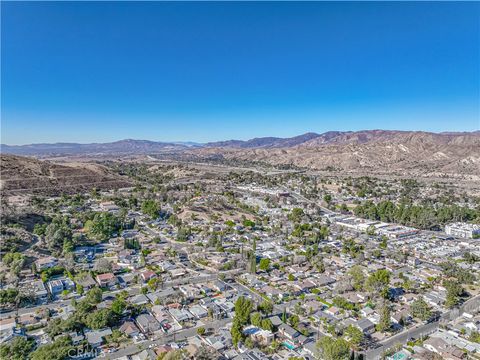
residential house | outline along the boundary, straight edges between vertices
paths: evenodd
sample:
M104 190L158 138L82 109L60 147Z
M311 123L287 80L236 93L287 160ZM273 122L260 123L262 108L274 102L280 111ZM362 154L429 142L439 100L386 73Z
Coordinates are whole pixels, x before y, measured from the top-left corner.
M146 270L142 272L141 272L140 276L143 281L143 282L147 282L151 279L155 277L156 277L156 273L150 270Z
M80 333L78 333L75 331L72 332L67 335L71 338L71 340L73 345L79 345L85 338L85 336Z
M375 330L375 324L368 319L366 318L362 318L355 323L355 326L359 329L365 334L372 334Z
M59 294L64 290L63 282L60 280L52 280L47 283L47 287L51 294L54 297Z
M134 337L139 335L140 333L140 331L133 321L126 321L120 326L119 331L126 335L130 337Z
M37 304L45 304L48 300L48 292L42 280L38 280L34 281L29 281L23 282L19 284L20 292L30 297L34 298Z
M112 334L112 332L110 328L103 328L105 329L98 330L94 330L86 332L85 335L88 343L93 347L98 347L102 345L104 341L104 337Z
M186 310L182 309L171 308L170 307L169 312L171 315L178 323L190 320L193 318L193 315Z
M287 324L281 324L278 328L278 332L284 337L287 339L290 344L296 347L304 343L306 339L306 337L301 334L296 330L292 327Z
M96 286L97 284L93 278L88 274L84 274L84 275L77 279L76 280L77 285L78 285L82 286L85 291L90 289Z
M55 266L58 264L58 260L56 258L49 256L48 257L44 257L40 258L35 261L36 270L39 272Z
M135 320L135 321L137 325L142 332L146 334L152 333L161 329L160 323L150 314L140 314Z
M229 289L231 287L224 282L220 280L218 280L213 283L213 287L216 291L223 292Z
M103 274L100 274L96 276L96 280L100 287L108 287L110 288L116 285L118 280L117 281L117 277L112 273L107 273Z
M138 294L128 299L129 302L135 305L145 305L149 303L149 299L146 295L142 294Z
M189 311L195 318L200 319L208 316L208 312L206 309L199 305L194 305L189 308Z

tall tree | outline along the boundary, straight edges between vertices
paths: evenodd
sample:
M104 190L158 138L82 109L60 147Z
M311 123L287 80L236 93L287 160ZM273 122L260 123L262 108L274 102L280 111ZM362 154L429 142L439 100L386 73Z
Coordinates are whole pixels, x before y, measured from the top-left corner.
M235 317L241 325L243 325L247 324L250 318L250 314L253 308L253 305L252 301L245 297L241 296L236 300L235 305Z
M423 321L427 321L431 316L431 312L430 308L426 302L422 297L421 297L412 302L411 309L412 316L419 319Z
M378 324L377 325L377 330L381 332L384 332L390 329L391 325L391 313L389 304L385 301L382 306L380 312L380 320Z
M362 343L364 339L364 334L361 330L356 327L352 325L349 325L344 332L344 335L348 338L348 342L351 344L354 349L358 349L358 348Z
M442 283L447 290L445 305L448 308L452 308L456 306L460 301L460 297L464 291L461 285L458 281L454 280L447 280Z
M150 218L154 219L158 217L159 216L160 208L159 204L154 200L152 199L148 199L150 200L145 200L142 204L141 209L143 213L150 216Z
M369 276L366 282L367 289L374 295L380 294L385 297L388 292L388 288L390 281L390 277L391 273L388 270L382 269L376 271Z
M323 336L317 343L318 356L317 359L326 360L349 360L350 356L350 349L349 345L346 340L340 338L336 339L328 336Z
M348 275L351 280L351 283L354 289L358 291L362 290L365 284L365 275L364 275L362 267L359 265L355 265L348 271Z

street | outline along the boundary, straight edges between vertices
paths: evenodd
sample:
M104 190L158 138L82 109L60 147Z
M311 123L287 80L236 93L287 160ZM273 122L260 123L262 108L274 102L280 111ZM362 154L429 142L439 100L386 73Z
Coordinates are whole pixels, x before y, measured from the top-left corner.
M219 329L227 324L233 320L229 318L225 319L217 320L211 323L194 327L188 329L182 330L176 333L163 336L159 337L154 340L149 340L129 346L114 353L110 354L103 354L97 358L106 359L114 359L119 358L123 356L132 355L148 348L150 345L155 344L155 346L163 345L171 342L175 342L182 341L193 336L197 335L197 328L204 326L215 329L215 331Z

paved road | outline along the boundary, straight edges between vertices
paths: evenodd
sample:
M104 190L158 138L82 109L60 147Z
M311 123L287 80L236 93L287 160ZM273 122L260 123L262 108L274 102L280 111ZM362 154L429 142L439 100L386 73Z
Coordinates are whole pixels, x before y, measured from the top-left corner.
M448 319L452 310L443 314L439 320L429 323L420 325L414 328L405 330L405 331L378 343L382 346L375 349L372 349L365 352L365 356L366 360L375 360L380 359L383 353L397 344L404 344L411 338L417 339L423 336L428 335L436 331L441 323L442 319ZM478 295L467 301L462 305L460 315L463 310L466 306L470 313L475 313L479 311L478 302L480 295ZM473 309L468 309L469 304L470 305L476 308Z
M237 282L238 283L228 284L230 285L236 289L239 293L244 293L246 292L250 294L253 298L257 300L261 303L265 300L262 296L255 292L250 289L246 286ZM295 305L295 303L303 301L295 299L288 302L280 304L274 304L273 309L273 314L279 314L283 313L285 309L290 308Z
M161 336L154 340L149 340L129 346L114 353L101 355L97 358L106 359L115 359L119 358L123 356L132 355L137 353L146 349L151 345L156 346L163 345L171 342L175 342L182 341L193 336L197 335L197 327L215 328L215 331L232 321L229 317L225 319L217 320L213 322L187 329L179 331L173 334Z
M312 204L313 204L318 207L324 212L328 214L334 214L335 212L319 204L320 203L309 199L298 193L291 190L284 186L282 186L283 189L288 192L294 197L298 200Z
M365 354L366 360L375 360L380 359L383 353L387 350L393 347L397 344L404 344L411 338L417 339L423 336L428 335L434 332L438 329L439 324L438 320L427 324L421 325L417 327L406 331L389 338L379 343L382 345L375 349L368 350Z
M71 304L72 299L68 299L64 300L59 300L45 304L35 306L27 307L23 307L18 309L18 315L32 314L44 309L55 309L66 306ZM135 285L128 288L111 291L107 291L103 292L103 298L110 296L114 296L119 293L123 291L127 291L130 296L137 295L140 293L141 285ZM13 317L17 315L17 311L13 310L13 311L1 313L0 315L0 319L8 318ZM78 301L85 297L84 296L76 298L77 302ZM198 278L194 279L190 279L193 281Z

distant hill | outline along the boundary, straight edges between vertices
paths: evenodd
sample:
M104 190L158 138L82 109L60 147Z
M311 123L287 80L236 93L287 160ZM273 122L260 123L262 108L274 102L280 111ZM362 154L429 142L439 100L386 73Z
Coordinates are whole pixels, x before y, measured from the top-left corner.
M183 144L181 143L174 143L158 142L146 140L137 140L127 139L114 142L106 143L93 143L89 144L67 143L41 144L19 145L1 145L0 149L2 153L6 153L20 155L52 156L69 155L80 155L109 154L113 155L130 154L148 154L176 150L186 149L192 147L192 143Z
M23 193L37 193L53 195L63 193L74 193L78 191L87 191L93 188L102 189L109 189L127 187L132 185L129 180L111 172L106 168L100 165L89 163L77 163L59 164L48 161L44 161L26 157L6 154L0 154L0 170L1 174L0 187L2 193L6 193L14 195L19 195Z
M310 133L288 138L268 137L256 138L248 140L232 140L202 144L186 142L182 143L172 143L141 140L124 140L108 143L84 144L61 143L53 144L37 144L18 146L1 145L1 152L22 155L29 155L45 157L86 155L91 156L103 155L110 156L161 154L168 156L172 154L191 155L213 159L221 158L245 161L256 161L282 166L289 165L316 170L333 169L350 172L399 174L404 175L444 176L444 174L480 176L480 131L435 133L415 131L365 130L363 131L331 131L320 134Z
M207 147L246 148L278 148L295 146L316 138L322 135L311 133L307 133L302 135L289 138L268 137L256 138L247 141L239 140L232 140L208 143L204 144L193 142L160 142L145 140L137 140L129 139L106 143L93 143L89 144L69 143L65 143L17 145L0 145L0 151L4 153L19 155L50 156L87 155L102 155L149 154L162 153L170 151L180 151L194 148Z
M285 146L272 146L280 142L264 141L260 147L257 140L254 147L243 144L236 146L229 144L195 150L205 156L220 155L227 159L252 160L278 165L293 165L299 167L317 170L332 170L348 172L395 174L405 176L441 176L448 174L458 177L470 176L472 180L480 179L480 132L436 133L409 131L368 130L364 131L329 132L313 136L305 141L295 141L289 142L290 139L283 139Z
M248 140L244 141L240 140L232 140L206 143L204 146L207 147L215 147L238 148L275 148L290 147L298 145L306 142L313 139L320 137L321 135L314 133L306 133L301 135L289 138L267 137L255 138Z

